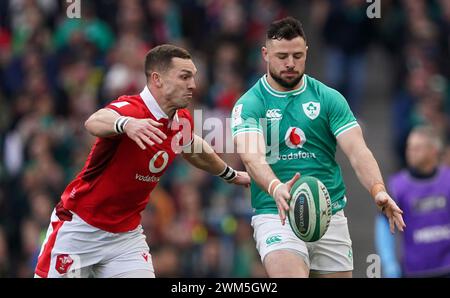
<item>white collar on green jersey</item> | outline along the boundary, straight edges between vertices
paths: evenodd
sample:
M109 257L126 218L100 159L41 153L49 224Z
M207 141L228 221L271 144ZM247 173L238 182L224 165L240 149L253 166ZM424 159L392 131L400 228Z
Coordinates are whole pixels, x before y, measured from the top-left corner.
M261 82L266 91L272 95L278 97L286 97L290 95L296 96L302 93L306 90L308 79L307 81L307 77L306 73L303 77L303 83L298 89L282 92L283 91L278 91L271 87L267 80L267 75L265 75L261 78Z

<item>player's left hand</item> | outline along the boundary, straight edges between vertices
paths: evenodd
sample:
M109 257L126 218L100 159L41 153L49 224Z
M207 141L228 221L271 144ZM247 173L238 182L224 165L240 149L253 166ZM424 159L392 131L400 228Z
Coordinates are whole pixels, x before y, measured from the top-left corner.
M397 205L393 199L384 191L380 191L375 197L375 201L377 205L389 220L390 230L392 234L395 233L395 226L399 231L403 232L403 230L406 226L402 216L403 212Z
M230 183L238 185L242 185L246 187L249 187L251 181L249 176L247 172L240 171L236 171L237 175L233 180L228 183Z

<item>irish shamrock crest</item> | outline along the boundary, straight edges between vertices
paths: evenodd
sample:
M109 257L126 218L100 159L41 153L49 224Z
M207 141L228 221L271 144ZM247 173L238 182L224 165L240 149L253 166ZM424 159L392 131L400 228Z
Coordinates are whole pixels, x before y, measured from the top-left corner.
M320 103L314 102L311 101L302 105L303 106L303 110L307 117L311 119L312 120L316 119L319 116L320 112Z

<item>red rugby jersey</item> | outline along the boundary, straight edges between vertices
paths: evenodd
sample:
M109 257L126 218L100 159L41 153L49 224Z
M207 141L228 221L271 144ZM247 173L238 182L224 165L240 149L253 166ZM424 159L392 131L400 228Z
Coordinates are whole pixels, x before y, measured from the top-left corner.
M141 212L149 201L151 193L168 167L180 152L183 146L188 146L193 140L193 120L188 110L184 109L178 110L172 120L163 112L147 87L138 95L120 97L105 107L111 109L124 116L129 116L137 118L151 118L165 125L159 128L168 136L164 143L151 146L145 144L147 148L143 150L125 134L108 138L97 138L83 169L78 175L66 188L61 197L64 208L71 210L91 225L106 231L115 233L133 230L138 226L141 220Z

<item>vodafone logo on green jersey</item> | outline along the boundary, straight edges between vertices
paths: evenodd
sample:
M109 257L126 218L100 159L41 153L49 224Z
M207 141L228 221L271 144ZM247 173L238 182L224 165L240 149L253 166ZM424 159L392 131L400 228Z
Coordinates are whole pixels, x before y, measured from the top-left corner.
M287 146L292 149L302 148L303 146L306 142L306 137L304 131L297 127L290 127L287 131L285 137L285 141Z

